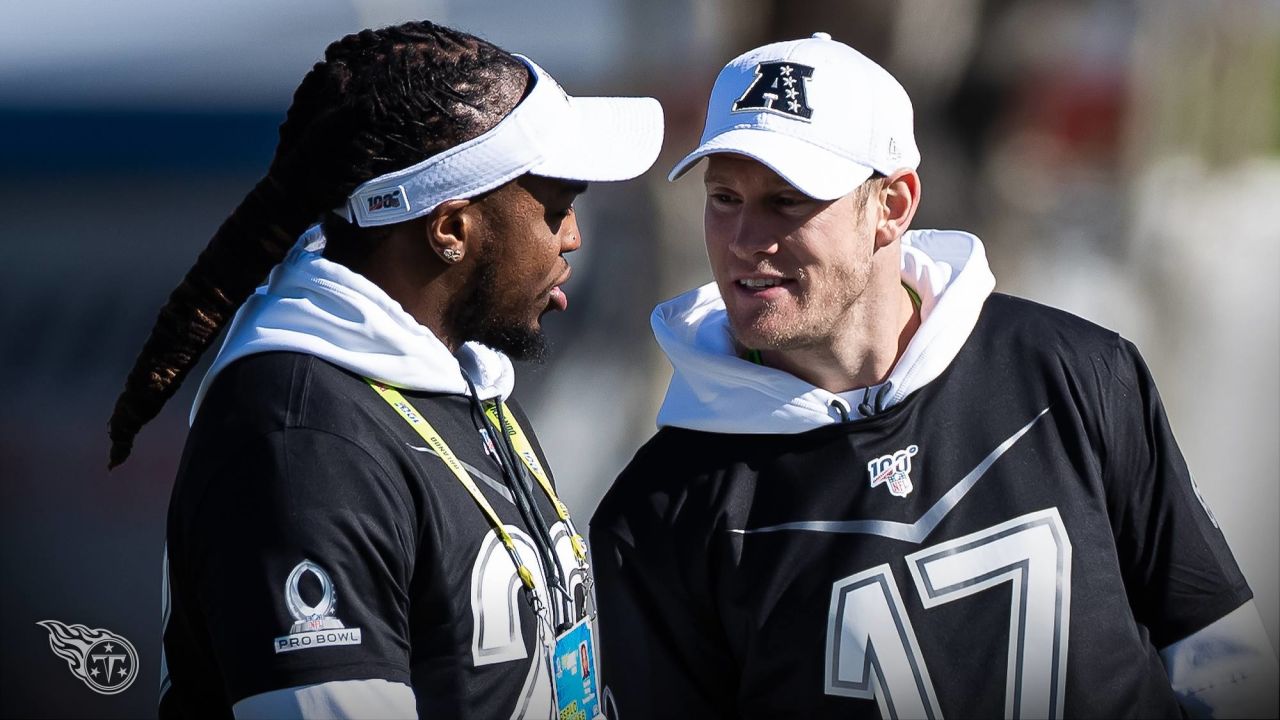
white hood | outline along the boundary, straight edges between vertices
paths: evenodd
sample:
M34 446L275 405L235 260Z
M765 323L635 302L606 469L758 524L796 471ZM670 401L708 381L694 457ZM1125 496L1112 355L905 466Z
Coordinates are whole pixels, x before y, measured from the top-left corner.
M233 362L251 354L273 351L293 351L317 356L342 368L401 389L469 395L462 369L470 376L481 399L509 397L514 385L514 370L508 357L479 343L467 342L453 355L432 332L420 324L373 282L341 265L322 258L324 238L318 226L308 231L236 314L219 353L198 389L189 419L193 420L216 374Z
M724 304L713 282L658 305L650 318L655 337L673 365L674 374L658 416L658 425L714 432L781 434L798 433L842 421L833 403L855 408L866 395L864 388L836 395L790 374L737 357ZM884 384L871 388L871 398L888 385L877 410L889 408L937 377L947 367L967 339L994 284L981 241L971 234L955 231L923 230L907 232L902 239L901 280L920 294L922 323Z

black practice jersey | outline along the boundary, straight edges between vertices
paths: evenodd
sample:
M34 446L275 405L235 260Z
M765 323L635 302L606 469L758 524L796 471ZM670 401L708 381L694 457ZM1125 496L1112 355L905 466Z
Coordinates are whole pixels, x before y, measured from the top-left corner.
M1181 715L1157 651L1199 630L1249 600L1251 593L1188 473L1148 371L1135 348L1121 337L1068 314L1007 296L992 295L964 347L940 376L882 414L792 435L737 435L664 428L641 449L602 502L591 524L605 683L622 720L668 717L1152 717Z
M167 678L162 684L160 716L230 716L231 706L243 698L278 689L335 681L379 679L412 686L422 718L550 717L550 681L541 643L551 627L532 611L509 556L469 492L424 441L363 379L310 355L276 352L250 356L227 367L212 385L191 430L171 500L167 536L168 596L164 637ZM467 397L404 391L404 396L431 423L470 472L512 536L546 603L546 571L494 456L486 451ZM554 540L564 581L580 601L561 615L580 615L584 572L574 563L568 532L536 484L532 494ZM542 451L515 403L510 405L540 456Z

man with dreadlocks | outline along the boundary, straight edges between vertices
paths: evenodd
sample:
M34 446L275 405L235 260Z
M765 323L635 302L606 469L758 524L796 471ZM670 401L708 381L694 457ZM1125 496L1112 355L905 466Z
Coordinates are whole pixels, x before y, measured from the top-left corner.
M589 182L627 180L647 170L662 144L662 112L652 98L571 98L537 64L471 36L423 21L351 35L333 44L296 90L269 171L222 226L163 309L111 417L112 466L126 459L137 431L157 413L232 313L238 310L221 351L201 384L169 511L160 716L540 718L598 713L586 547L554 489L540 447L514 401L512 360L538 360L544 352L540 315L566 308L567 254L581 245L572 203Z

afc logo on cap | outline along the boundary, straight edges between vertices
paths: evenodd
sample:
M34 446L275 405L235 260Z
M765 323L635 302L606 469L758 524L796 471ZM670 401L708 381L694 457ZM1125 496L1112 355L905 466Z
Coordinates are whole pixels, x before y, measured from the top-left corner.
M777 61L758 63L755 78L742 96L732 106L732 112L740 112L764 110L807 121L812 118L813 110L807 103L806 82L814 73L813 67L791 62Z

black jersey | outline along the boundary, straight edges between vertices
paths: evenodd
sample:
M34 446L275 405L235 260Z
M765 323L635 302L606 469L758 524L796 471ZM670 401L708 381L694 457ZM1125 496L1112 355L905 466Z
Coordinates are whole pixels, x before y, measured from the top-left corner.
M967 341L943 374L882 414L794 434L719 434L666 427L641 449L599 506L591 526L605 684L622 720L667 717L1175 717L1181 715L1157 651L1236 609L1252 596L1212 516L1202 503L1173 437L1152 379L1135 348L1120 337L1068 314L1007 296L991 295Z
M170 505L167 539L168 592L164 646L167 675L162 687L161 717L228 716L237 700L273 690L332 681L379 679L412 686L422 718L550 717L550 681L542 644L550 631L548 609L536 616L521 587L514 565L473 498L417 433L360 377L312 356L285 351L248 356L224 369L212 386L190 433ZM515 541L523 563L532 570L544 605L547 573L494 456L487 452L477 428L483 426L465 397L404 391L404 396L431 423L470 472ZM583 573L573 560L569 535L544 495L534 487L537 507L554 537L561 573L580 601ZM511 405L539 455L542 451L519 407ZM581 615L581 606L559 614Z

